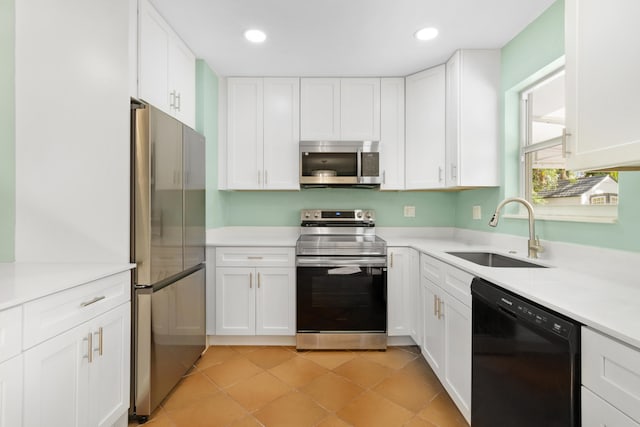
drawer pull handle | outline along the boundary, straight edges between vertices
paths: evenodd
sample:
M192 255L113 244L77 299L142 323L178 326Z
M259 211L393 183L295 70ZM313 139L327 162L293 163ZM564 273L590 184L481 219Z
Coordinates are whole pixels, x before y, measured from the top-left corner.
M253 260L259 260L263 259L263 256L248 256L248 259Z
M85 307L95 303L102 300L106 298L105 296L98 296L100 297L96 297L89 301L83 302L79 305L82 307Z
M257 287L260 288L261 284L261 277L260 273L257 273Z
M249 279L250 290L252 287L253 275L254 274L250 273L249 277L250 281Z

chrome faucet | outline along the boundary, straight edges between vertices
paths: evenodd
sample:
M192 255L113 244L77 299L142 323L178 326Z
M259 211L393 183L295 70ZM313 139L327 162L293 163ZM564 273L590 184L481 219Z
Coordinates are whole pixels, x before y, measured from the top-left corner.
M533 207L526 199L514 197L516 198L508 198L504 200L498 205L494 214L489 222L490 227L497 227L500 211L505 204L512 202L518 202L524 205L528 211L529 229L528 252L528 258L538 258L538 254L544 251L543 247L540 243L538 238L535 234L535 220Z

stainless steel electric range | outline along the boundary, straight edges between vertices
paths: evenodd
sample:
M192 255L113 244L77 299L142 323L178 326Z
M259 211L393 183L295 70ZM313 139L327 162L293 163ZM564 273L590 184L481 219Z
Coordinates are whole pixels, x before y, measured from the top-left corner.
M301 210L301 233L296 246L297 284L297 349L387 349L387 285L386 242L375 235L375 212L371 210Z

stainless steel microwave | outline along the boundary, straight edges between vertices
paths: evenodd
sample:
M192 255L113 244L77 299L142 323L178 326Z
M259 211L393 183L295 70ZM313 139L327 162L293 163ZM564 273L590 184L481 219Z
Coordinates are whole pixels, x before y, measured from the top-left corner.
M378 186L381 182L379 150L379 143L375 141L300 141L300 186Z

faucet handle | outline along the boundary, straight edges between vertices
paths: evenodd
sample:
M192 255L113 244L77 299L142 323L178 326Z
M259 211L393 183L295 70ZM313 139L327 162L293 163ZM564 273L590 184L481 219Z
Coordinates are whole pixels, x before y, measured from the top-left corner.
M534 248L537 253L541 253L544 252L544 248L540 243L538 234L537 236L536 234L535 239L531 244L531 247L533 250Z

